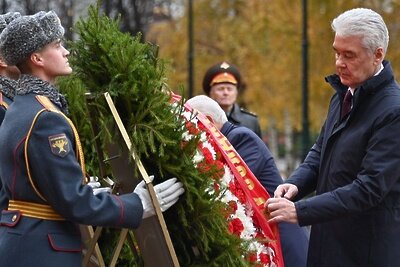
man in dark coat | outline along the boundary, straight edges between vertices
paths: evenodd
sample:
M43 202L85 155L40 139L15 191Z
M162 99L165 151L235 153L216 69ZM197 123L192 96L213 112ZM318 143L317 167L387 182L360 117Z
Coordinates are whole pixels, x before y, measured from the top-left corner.
M4 118L5 112L10 104L15 94L15 89L17 85L16 79L18 79L20 72L16 66L8 66L0 56L0 126ZM9 12L0 16L0 34L9 22L21 16L19 12Z
M187 104L207 116L209 116L216 126L229 141L238 153L255 176L260 182L271 196L279 184L282 184L282 179L277 168L273 157L267 146L264 143L256 134L249 129L245 127L236 126L228 121L226 115L217 102L204 95L199 95L188 100ZM308 247L308 230L299 227L299 225L283 222L278 224L280 232L281 243L285 267L305 267Z
M206 72L203 79L203 89L206 94L218 103L225 112L229 121L236 125L244 126L252 130L260 137L262 137L261 130L257 115L239 106L237 100L238 92L242 85L240 72L239 72L238 68L233 65L226 62L220 62L210 67Z
M15 90L17 86L17 82L16 79L18 79L20 73L19 69L15 66L8 66L0 56L0 127L2 123L7 109L12 102L15 94ZM6 26L13 20L21 16L19 12L9 12L0 16L0 34ZM8 201L6 197L4 192L2 192L2 183L0 179L0 211L7 207Z
M143 219L154 214L149 195L142 181L132 193L117 196L104 192L94 194L92 187L86 184L83 154L77 131L67 116L67 104L64 97L54 85L56 77L70 74L72 70L68 62L69 53L61 43L64 31L59 18L53 11L47 12L42 11L30 16L23 16L11 22L0 35L0 52L7 64L18 66L22 74L14 101L7 111L0 132L0 176L8 202L8 209L2 211L0 223L0 266L39 266L43 267L64 266L82 266L82 243L78 224L126 228L137 228ZM183 192L182 184L176 182L176 177L154 186L162 210L169 208Z
M336 68L337 74L327 77L327 81L336 91L331 100L327 117L319 136L305 160L283 185L278 186L273 198L269 199L266 204L270 212L271 222L290 222L302 225L312 225L307 267L349 266L366 266L395 267L400 266L400 258L398 254L400 247L400 100L400 88L394 78L390 63L384 60L389 38L387 28L381 16L370 9L356 8L345 12L332 21L332 27L335 32L333 46L336 56ZM317 195L295 202L291 202L305 196L314 191ZM346 105L342 105L350 96L350 111L345 113Z

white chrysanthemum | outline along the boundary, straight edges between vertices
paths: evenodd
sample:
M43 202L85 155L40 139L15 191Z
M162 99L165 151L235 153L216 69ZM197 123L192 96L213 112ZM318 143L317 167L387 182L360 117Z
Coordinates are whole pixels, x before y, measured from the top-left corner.
M221 194L223 194L223 195L219 197L221 197L221 201L224 203L230 203L228 202L232 201L238 202L239 201L237 197L228 190L226 192L225 190L221 188Z
M190 132L184 132L182 135L182 139L185 141L190 141L193 137L194 136L188 133Z
M196 150L195 155L194 155L192 160L195 165L196 165L204 160L204 157L202 153L197 149Z
M188 121L194 122L195 121L196 123L195 124L197 125L197 120L198 122L197 118L193 117L193 113L188 111L184 111L182 114L183 117Z
M221 181L221 184L225 186L226 188L232 180L233 179L233 175L229 168L225 163L224 165L224 174Z
M200 142L205 143L209 143L207 141L208 139L206 138L208 138L206 133L204 132L203 131L200 135Z
M256 234L256 229L253 224L253 220L250 218L246 216L240 218L243 224L244 228L243 233L242 231L241 238L242 238L247 241L252 239L255 238Z

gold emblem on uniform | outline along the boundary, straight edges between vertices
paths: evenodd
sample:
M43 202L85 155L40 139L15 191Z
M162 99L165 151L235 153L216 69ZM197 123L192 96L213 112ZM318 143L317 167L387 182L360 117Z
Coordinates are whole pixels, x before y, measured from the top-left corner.
M56 155L62 157L66 156L69 153L70 149L69 143L67 138L65 134L58 134L60 135L56 135L50 136L48 137L50 146L51 148L51 152Z

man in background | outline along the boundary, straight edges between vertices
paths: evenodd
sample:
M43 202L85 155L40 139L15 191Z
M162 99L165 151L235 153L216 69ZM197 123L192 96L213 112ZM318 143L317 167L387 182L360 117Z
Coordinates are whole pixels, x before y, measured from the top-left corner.
M238 93L242 85L241 76L237 67L226 62L220 62L210 67L206 72L203 79L203 90L207 95L218 103L225 112L229 121L234 124L240 126L244 126L250 129L257 134L260 138L262 137L261 130L257 115L246 110L238 105L237 100Z
M0 126L4 118L5 114L8 107L11 103L14 97L17 84L16 80L19 78L20 72L16 66L8 66L0 56ZM0 34L8 23L9 23L16 18L21 17L20 13L16 12L9 12L0 16Z
M7 109L12 102L15 95L15 91L17 86L17 80L20 74L19 69L15 66L10 66L4 62L4 61L0 56L0 127L2 123ZM13 20L21 16L19 12L9 12L0 16L0 34L6 26ZM4 192L2 192L3 185L0 179L0 211L6 208L8 204L8 201L6 197ZM1 144L0 147L1 150Z

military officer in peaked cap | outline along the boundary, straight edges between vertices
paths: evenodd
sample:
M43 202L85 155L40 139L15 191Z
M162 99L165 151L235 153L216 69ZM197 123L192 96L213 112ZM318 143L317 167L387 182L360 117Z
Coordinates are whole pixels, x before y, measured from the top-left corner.
M252 130L261 138L261 130L257 115L248 111L241 107L236 102L239 90L241 86L241 76L238 68L233 65L226 62L220 62L210 67L206 72L203 79L203 89L206 94L217 102L226 113L229 121L234 124L240 126L244 126Z

